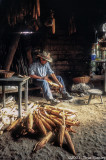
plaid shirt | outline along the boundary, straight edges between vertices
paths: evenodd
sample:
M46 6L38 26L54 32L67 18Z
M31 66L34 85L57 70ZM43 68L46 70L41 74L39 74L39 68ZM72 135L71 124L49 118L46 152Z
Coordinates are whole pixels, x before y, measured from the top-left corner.
M52 74L53 73L55 72L53 71L52 70L49 63L48 61L45 65L43 65L38 61L36 62L34 62L34 63L30 65L29 70L29 75L36 75L42 77L44 77L48 75L48 76Z

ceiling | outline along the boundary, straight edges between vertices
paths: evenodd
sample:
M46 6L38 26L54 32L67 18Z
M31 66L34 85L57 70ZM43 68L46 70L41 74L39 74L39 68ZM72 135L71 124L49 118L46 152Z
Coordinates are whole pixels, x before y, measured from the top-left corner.
M89 31L92 29L100 30L102 25L102 24L106 22L106 0L40 0L40 4L41 12L40 19L42 22L43 23L49 15L51 8L54 12L54 16L56 20L56 25L59 25L61 29L62 28L67 28L69 21L69 19L73 16L74 16L75 22L77 27L79 31ZM26 7L28 10L28 6L33 5L35 1L36 0L0 0L0 18L2 19L0 24L5 26L8 13L10 13L13 15L18 13L22 7Z

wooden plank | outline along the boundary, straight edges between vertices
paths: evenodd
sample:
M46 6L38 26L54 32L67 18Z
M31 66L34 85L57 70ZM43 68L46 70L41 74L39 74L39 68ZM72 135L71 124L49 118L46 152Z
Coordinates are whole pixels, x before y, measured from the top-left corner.
M18 89L5 89L5 93L14 93L18 92ZM31 91L41 89L41 87L37 86L36 87L28 88L28 91ZM0 87L0 94L2 94L2 89ZM26 88L22 87L22 91L25 91L25 89Z

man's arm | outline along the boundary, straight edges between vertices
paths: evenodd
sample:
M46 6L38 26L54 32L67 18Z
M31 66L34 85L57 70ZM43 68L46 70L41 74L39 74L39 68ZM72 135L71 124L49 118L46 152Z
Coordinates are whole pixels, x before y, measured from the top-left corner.
M42 79L42 77L35 75L28 75L32 78L37 79Z
M63 86L59 81L54 73L52 73L51 76L56 83L61 87L59 88L63 88Z
M31 78L38 79L48 80L48 76L43 77L35 75L29 75Z

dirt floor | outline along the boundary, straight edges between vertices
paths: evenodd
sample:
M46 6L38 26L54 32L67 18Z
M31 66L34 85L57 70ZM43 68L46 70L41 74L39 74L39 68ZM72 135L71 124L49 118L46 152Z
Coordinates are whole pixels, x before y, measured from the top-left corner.
M30 135L25 137L20 137L20 138L16 140L12 137L11 132L7 132L3 133L0 137L0 160L66 160L70 159L74 160L75 159L82 160L91 159L89 160L94 160L99 159L97 160L102 160L106 159L106 122L106 96L103 96L103 99L104 103L100 105L100 99L101 98L97 97L96 98L91 100L91 104L87 105L88 100L88 96L81 97L75 96L73 102L64 101L57 105L59 106L72 109L73 110L77 111L78 119L80 122L80 126L72 128L76 130L76 133L71 133L71 137L76 151L77 155L75 156L71 153L66 145L65 140L62 148L60 148L57 144L53 144L52 142L47 143L47 145L36 153L31 154L34 146L38 141L37 137L31 137ZM47 102L41 97L29 96L29 101L40 102Z

